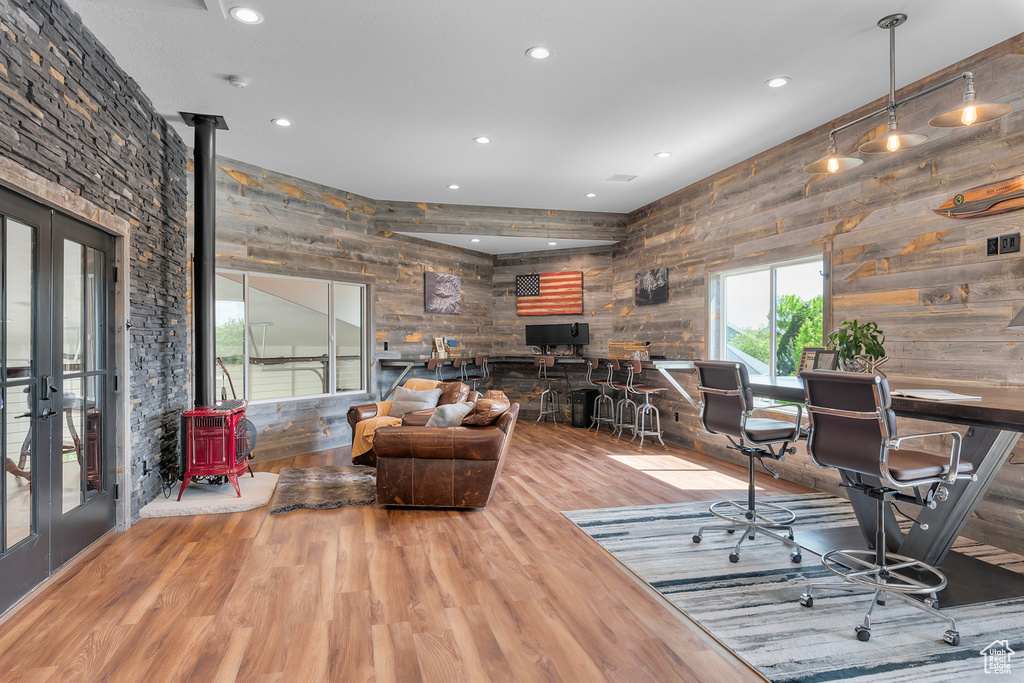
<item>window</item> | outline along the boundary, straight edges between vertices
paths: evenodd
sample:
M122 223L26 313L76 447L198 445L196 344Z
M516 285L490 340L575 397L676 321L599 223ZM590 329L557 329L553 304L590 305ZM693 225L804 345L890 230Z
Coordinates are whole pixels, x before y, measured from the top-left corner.
M366 391L366 288L362 285L259 274L219 272L216 279L217 302L217 354L220 361L217 384L220 396L245 398L254 401Z
M804 346L821 346L823 342L823 258L817 257L810 260L793 261L763 267L724 272L712 276L710 286L709 358L723 360L735 360L744 363L751 375L792 376L797 373L801 351Z

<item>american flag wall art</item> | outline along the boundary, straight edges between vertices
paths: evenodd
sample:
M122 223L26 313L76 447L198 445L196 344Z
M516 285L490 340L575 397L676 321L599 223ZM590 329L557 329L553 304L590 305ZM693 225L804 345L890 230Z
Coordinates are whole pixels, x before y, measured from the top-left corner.
M517 315L579 315L583 313L583 300L582 271L569 271L567 272L533 274L516 276L515 287Z

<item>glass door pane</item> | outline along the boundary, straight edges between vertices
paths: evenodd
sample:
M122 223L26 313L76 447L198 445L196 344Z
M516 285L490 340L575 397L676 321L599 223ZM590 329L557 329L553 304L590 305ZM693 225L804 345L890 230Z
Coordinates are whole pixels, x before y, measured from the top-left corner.
M772 312L770 270L748 273L725 277L724 291L726 318L724 322L725 346L725 359L745 363L750 375L764 375L770 372L771 333L769 323Z
M215 280L216 302L216 354L220 362L217 369L216 382L216 395L223 399L245 399L245 369L244 342L245 333L244 276L240 274L224 273L217 275Z
M776 324L776 375L781 376L793 376L797 374L801 352L804 346L821 346L823 342L822 317L823 289L822 264L821 260L806 263L776 268L776 304L775 308Z
M363 355L364 351L364 319L363 296L364 288L358 285L334 284L335 325L336 381L336 390L340 392L347 391L360 391L364 389Z
M9 219L6 225L4 244L2 318L4 370L3 413L5 472L2 488L4 504L3 515L5 532L0 548L0 553L29 537L35 527L31 480L33 467L33 422L30 411L33 399L32 370L35 363L33 346L34 320L33 264L36 239L34 228Z

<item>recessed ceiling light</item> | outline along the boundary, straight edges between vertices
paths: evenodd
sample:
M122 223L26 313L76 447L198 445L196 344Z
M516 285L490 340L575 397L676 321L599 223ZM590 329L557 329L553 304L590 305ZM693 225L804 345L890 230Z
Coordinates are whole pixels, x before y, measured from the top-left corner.
M667 158L672 156L672 152L663 151L659 152L654 155L657 158Z
M552 52L549 48L542 46L535 46L530 48L526 52L526 54L533 59L542 60L551 56Z
M473 138L474 142L481 144L487 144L491 142L491 138L484 136L478 136Z
M245 24L255 25L263 22L263 16L258 12L250 8L244 7L233 7L229 12L230 16L231 16L238 21Z
M586 196L588 198L593 198L597 196L595 193L587 193Z
M461 187L457 184L451 184L447 186L449 188L447 189L456 190L460 188Z
M556 246L557 244L557 242L548 242L548 246Z
M276 118L271 120L273 121L271 122L281 127L288 127L292 125L292 123L289 119L283 118Z
M765 84L772 88L778 88L784 86L792 80L789 77L781 76L772 78L766 81Z
M479 243L481 239L477 238L471 238L471 240L470 241L474 243Z

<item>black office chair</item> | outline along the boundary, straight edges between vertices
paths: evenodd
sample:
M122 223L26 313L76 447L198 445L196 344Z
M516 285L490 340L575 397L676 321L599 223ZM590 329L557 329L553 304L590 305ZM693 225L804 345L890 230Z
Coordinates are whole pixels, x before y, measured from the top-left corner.
M741 545L746 539L754 540L757 533L762 533L782 542L793 549L790 558L795 564L802 560L801 548L793 539L792 523L796 518L795 514L783 506L757 501L755 494L755 459L773 478L780 476L764 465L764 459L780 461L796 450L788 444L800 439L802 408L797 405L795 423L772 419L752 417L753 397L745 365L729 361L695 361L699 376L701 423L708 433L725 435L731 443L730 448L740 451L750 458L747 501L724 500L713 503L708 510L726 524L702 526L693 537L693 543L700 543L704 532L709 530L742 531L741 536L729 558L732 563L739 562Z
M949 624L942 639L955 647L961 641L954 619L938 611L936 593L946 586L946 578L937 568L915 559L888 551L886 544L886 516L895 500L933 507L949 495L946 487L961 479L974 479L971 463L959 463L960 434L956 432L921 434L898 438L887 380L874 375L826 370L801 372L811 424L808 439L808 452L812 462L819 467L835 467L845 471L843 487L851 489L851 495L865 495L876 501L874 548L832 550L822 557L823 566L844 581L840 584L811 584L799 600L806 607L813 607L813 590L817 588L848 591L872 591L873 598L862 625L855 628L858 639L866 642L870 637L870 617L875 604L884 605L889 594ZM947 457L900 448L905 440L948 435L952 443ZM911 595L929 596L922 602Z

